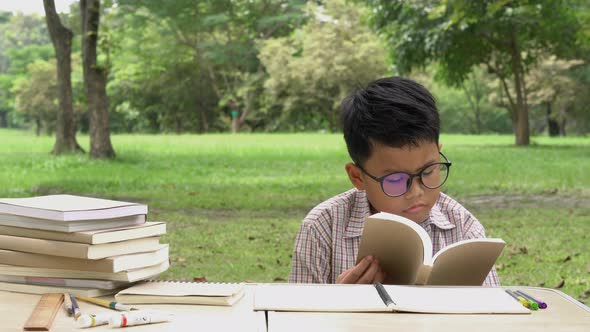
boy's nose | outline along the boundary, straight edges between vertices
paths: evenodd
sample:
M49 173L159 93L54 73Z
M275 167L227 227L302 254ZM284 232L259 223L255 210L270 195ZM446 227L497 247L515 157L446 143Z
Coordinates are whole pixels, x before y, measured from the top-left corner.
M425 189L421 182L421 180L420 176L415 176L412 180L409 188L404 196L407 199L414 199L415 197L419 197L423 195Z

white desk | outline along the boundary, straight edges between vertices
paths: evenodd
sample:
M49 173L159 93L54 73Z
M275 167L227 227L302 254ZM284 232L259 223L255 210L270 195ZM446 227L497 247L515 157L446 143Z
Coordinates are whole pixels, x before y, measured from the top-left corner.
M548 309L535 311L528 315L463 315L388 313L338 313L268 312L268 332L289 332L312 331L333 332L337 331L356 332L374 331L378 332L405 331L445 332L472 331L494 332L509 331L527 332L552 331L590 331L590 309L559 291L548 289L525 287L513 287L548 303Z
M170 322L138 326L122 329L110 329L108 325L94 327L90 329L77 329L73 318L67 316L64 310L60 310L55 319L50 330L54 332L71 331L86 331L90 332L111 331L135 331L139 332L164 331L176 332L187 331L223 331L266 332L265 312L253 312L253 295L254 285L246 285L246 295L232 307L213 306L185 305L134 305L144 309L156 309L175 313L174 319ZM0 332L22 332L25 323L41 296L39 295L12 293L0 291ZM82 313L114 312L112 310L78 300Z

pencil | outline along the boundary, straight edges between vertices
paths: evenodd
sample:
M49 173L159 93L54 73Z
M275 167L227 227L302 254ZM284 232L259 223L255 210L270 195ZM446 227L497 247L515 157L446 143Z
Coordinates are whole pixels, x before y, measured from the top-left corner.
M105 300L88 297L82 296L76 296L78 299L82 301L91 303L108 308L120 311L126 311L135 310L135 308L116 302L112 302Z
M518 296L510 290L505 289L506 293L507 293L524 306L524 307L529 308L529 302L527 301L523 298Z

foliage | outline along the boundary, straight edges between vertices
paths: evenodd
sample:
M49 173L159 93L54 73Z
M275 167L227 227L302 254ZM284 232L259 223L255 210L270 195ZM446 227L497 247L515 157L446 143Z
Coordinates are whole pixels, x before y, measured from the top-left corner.
M363 21L366 11L360 7L347 4L342 0L324 1L323 7L310 2L306 10L309 20L302 28L295 30L291 36L263 41L261 45L260 58L269 74L264 86L271 96L274 105L281 105L281 113L278 120L281 124L279 128L300 130L321 129L336 130L339 126L337 109L341 100L355 88L387 74L387 68L385 48L377 37L373 35Z

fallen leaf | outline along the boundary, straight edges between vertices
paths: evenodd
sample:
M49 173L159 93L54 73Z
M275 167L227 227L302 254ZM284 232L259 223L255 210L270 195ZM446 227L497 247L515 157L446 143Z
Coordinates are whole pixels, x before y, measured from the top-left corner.
M191 196L196 196L200 194L197 192L189 192L188 195Z
M543 260L541 257L537 256L535 258L535 262L539 263L544 261Z
M542 287L545 286L545 282L543 281L539 282L537 284L538 287Z
M204 276L200 276L202 277L194 277L193 280L195 282L206 282L208 281L206 277Z
M277 265L282 265L282 263L279 257L278 259L277 257L276 261Z
M267 268L262 264L257 264L257 267L261 269L261 270L265 270Z
M249 236L248 239L249 240L251 241L256 239L257 238L253 236Z
M524 255L528 254L528 249L525 245L524 247L520 247L519 250L521 254L526 254Z
M276 277L272 280L275 281L286 281L288 280L282 277Z
M565 280L563 278L561 282L560 282L555 286L552 288L558 289L562 288L565 284Z
M571 256L568 255L565 259L562 260L562 262L566 262L571 261L572 257L571 259Z
M495 267L497 271L500 271L504 269L505 265L506 264L497 264Z

